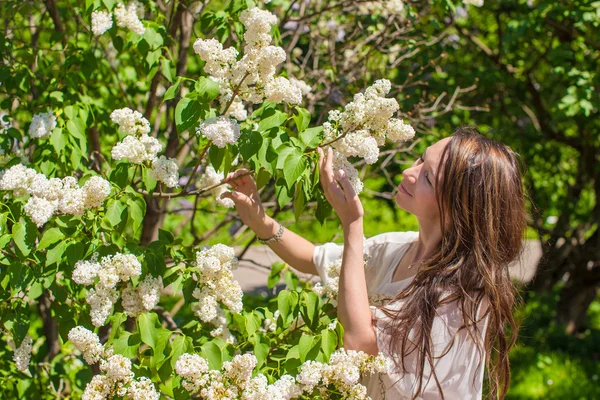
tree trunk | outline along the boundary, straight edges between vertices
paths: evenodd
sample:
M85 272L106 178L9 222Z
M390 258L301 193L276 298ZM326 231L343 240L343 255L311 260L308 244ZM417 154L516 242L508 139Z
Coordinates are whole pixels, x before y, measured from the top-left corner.
M565 325L566 333L573 334L582 330L584 326L585 316L590 305L596 297L600 286L598 282L589 282L586 276L576 275L572 275L572 279L569 280L561 293L557 308L557 322Z

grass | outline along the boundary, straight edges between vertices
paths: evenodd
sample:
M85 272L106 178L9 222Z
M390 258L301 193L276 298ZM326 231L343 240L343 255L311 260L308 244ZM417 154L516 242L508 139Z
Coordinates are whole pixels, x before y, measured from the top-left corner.
M518 342L510 354L512 375L511 386L507 398L516 400L533 399L562 399L585 400L600 399L600 300L596 300L589 309L586 320L586 330L575 336L566 335L562 326L558 326L554 321L558 292L541 295L532 292L526 299L526 304L516 313L523 319Z

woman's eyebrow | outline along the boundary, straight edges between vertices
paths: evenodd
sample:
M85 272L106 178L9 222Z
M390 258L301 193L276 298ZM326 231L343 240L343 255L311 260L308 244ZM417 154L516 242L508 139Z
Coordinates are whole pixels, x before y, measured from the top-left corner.
M423 152L421 157L424 163L426 161L426 157L425 159L427 149L426 148ZM436 176L437 176L437 171L433 169L432 168L433 175Z

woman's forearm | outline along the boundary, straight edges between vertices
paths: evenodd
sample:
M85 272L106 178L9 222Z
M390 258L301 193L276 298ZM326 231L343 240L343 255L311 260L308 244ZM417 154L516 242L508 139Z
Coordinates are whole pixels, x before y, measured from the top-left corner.
M319 274L313 262L313 254L315 246L310 242L299 235L287 229L284 229L283 236L279 242L270 243L269 246L281 259L295 269L301 272L315 275ZM253 230L259 238L264 239L271 237L277 233L279 226L273 218L266 216L264 224Z
M342 258L342 266L339 280L338 303L338 318L344 329L344 347L348 350L361 350L371 354L377 354L376 338L372 328L364 266L363 251L363 228L362 219L352 223L344 229L344 246Z

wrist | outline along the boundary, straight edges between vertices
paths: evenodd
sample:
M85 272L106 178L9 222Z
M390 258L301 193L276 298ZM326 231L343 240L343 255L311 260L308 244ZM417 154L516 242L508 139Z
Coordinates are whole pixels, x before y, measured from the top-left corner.
M254 232L258 238L265 239L269 238L275 235L279 228L278 224L274 219L269 216L265 215L265 217L260 225L253 229Z
M342 223L345 237L346 236L353 235L360 235L362 238L363 232L363 222L362 218L359 219Z
M349 221L342 221L342 224L343 228L348 229L362 229L363 225L363 219L364 218L360 217Z

